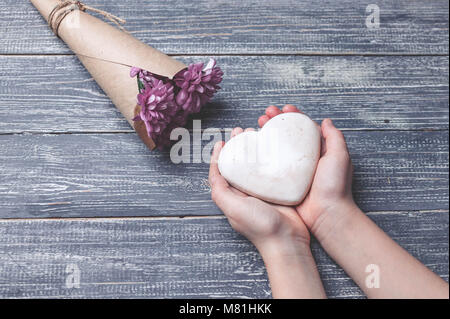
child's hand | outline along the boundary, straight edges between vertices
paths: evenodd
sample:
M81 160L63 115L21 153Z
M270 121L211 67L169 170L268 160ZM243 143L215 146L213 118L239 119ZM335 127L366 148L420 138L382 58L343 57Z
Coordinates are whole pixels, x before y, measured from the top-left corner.
M351 188L352 180L352 165L343 134L335 127L330 119L325 119L322 123L321 127L322 137L322 146L321 157L319 161L310 192L305 199L296 209L312 233L320 236L322 231L320 229L323 219L327 219L331 216L334 221L343 216L335 216L340 212L347 212L354 204ZM292 105L287 105L281 110L274 106L268 107L264 115L259 118L258 122L261 127L271 118L284 112L302 112Z
M248 238L256 247L261 254L266 266L273 298L327 298L319 276L315 262L310 249L310 234L295 208L270 204L256 198L249 196L230 186L219 172L217 163L223 142L219 142L215 145L211 161L209 179L212 191L212 198L228 219L234 229ZM232 131L232 136L243 132L242 128L237 128Z
M324 249L346 272L370 298L443 298L448 299L448 284L432 272L398 245L369 219L357 206L353 200L351 191L352 173L352 165L343 134L332 124L331 120L327 119L322 122L321 128L323 140L322 145L322 152L310 191L305 199L296 209L299 214L311 232L317 238ZM300 112L297 108L291 105L286 105L282 111L273 106L267 108L266 115L261 116L258 121L261 127L271 118L283 112ZM368 284L367 266L378 268L378 282L376 286Z
M308 231L301 218L294 208L270 204L256 198L249 196L230 186L226 180L220 174L217 163L220 152L223 146L223 142L220 142L215 145L211 160L209 178L209 182L211 186L213 200L224 213L234 229L249 239L257 248L263 256L273 253L269 250L277 249L284 250L288 254L294 253L292 250L298 251L305 250L305 254L310 254L309 245L310 237ZM235 128L232 133L231 137L243 132L242 128Z

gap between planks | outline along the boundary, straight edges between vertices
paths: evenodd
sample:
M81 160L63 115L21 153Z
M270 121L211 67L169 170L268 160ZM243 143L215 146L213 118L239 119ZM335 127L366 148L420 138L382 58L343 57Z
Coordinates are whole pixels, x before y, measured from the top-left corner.
M147 220L170 220L193 219L191 220L200 219L226 219L226 215L172 215L170 216L123 216L101 217L72 217L66 218L62 217L26 218L0 218L0 222L19 221L58 221L62 220L67 221L95 221L124 220L128 221ZM434 210L406 210L384 211L377 211L363 212L368 216L372 216L392 214L402 214L406 213L415 214L425 214L436 213L449 214L449 210L439 209Z

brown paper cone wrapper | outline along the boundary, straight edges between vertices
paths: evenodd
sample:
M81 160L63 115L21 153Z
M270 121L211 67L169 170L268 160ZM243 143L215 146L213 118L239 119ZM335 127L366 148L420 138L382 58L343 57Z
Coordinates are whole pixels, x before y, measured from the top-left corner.
M132 120L137 112L136 99L138 92L136 79L130 77L130 66L135 66L151 72L171 78L179 71L186 67L184 64L141 42L127 33L87 13L76 10L66 16L60 25L59 36L75 53L94 79L108 96L149 148L154 150L155 144L147 134L144 123L140 121L136 122ZM58 0L30 0L47 21L50 12L61 2Z

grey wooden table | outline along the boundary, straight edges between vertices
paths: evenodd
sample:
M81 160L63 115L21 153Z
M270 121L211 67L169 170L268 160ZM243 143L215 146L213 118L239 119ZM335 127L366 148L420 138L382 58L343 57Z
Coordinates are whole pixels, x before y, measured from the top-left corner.
M68 297L170 297L270 297L270 289L262 260L251 244L234 232L210 198L206 164L171 164L167 152L149 152L70 50L52 34L42 18L27 0L2 0L0 9L0 298ZM374 2L380 7L380 28L370 30L366 25L366 7L372 1L229 1L198 1L88 0L88 4L103 9L126 19L128 30L139 39L185 62L200 61L214 55L225 73L222 92L195 118L202 120L203 127L254 127L259 114L269 105L296 104L317 121L329 116L344 131L355 166L355 198L362 209L396 241L443 278L448 281L448 198L448 135L449 123L448 100L448 5L448 0L419 1L403 0ZM363 297L362 292L314 241L312 247L329 297ZM81 281L78 287L71 278L78 273Z

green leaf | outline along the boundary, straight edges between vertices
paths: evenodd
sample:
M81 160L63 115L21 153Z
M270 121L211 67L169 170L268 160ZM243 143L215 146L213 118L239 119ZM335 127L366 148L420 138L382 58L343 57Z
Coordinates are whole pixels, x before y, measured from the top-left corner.
M142 93L142 92L145 88L144 84L140 81L139 77L137 77L138 88L140 93Z

